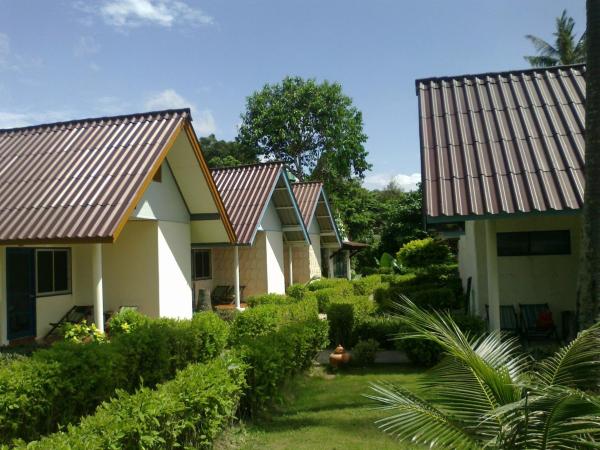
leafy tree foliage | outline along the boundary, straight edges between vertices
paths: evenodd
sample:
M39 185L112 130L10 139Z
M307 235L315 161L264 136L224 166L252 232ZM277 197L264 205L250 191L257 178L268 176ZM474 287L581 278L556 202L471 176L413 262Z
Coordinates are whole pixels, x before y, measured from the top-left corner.
M256 152L250 148L244 146L237 142L221 140L217 139L213 133L206 137L201 137L200 142L201 148L207 162L210 167L230 167L245 164L250 164L258 162L258 158Z
M301 180L322 180L330 197L337 200L349 197L347 189L355 190L352 180L363 178L364 174L372 166L366 161L367 153L363 145L367 138L363 131L362 113L352 104L351 98L345 95L340 84L326 81L319 83L315 80L296 77L286 77L281 83L268 84L247 98L246 110L242 117L237 142L245 148L255 148L258 154L268 160L279 160L285 162L293 174Z
M578 40L573 30L574 30L575 23L573 18L567 15L567 11L563 10L562 15L556 19L556 30L553 34L555 38L555 43L553 45L542 39L533 35L526 35L527 39L532 42L538 54L535 56L525 56L525 59L534 67L541 67L584 63L586 59L586 36L585 32Z

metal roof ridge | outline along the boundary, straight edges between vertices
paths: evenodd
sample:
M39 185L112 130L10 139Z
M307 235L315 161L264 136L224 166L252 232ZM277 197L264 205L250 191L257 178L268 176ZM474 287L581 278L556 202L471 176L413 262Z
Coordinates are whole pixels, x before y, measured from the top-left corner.
M192 120L191 111L189 107L185 108L170 109L133 113L110 116L89 117L80 119L76 119L31 125L21 127L5 128L0 128L0 133L5 133L17 131L33 130L39 128L49 128L63 125L80 124L97 121L110 120L139 117L154 115L165 115L171 113L186 113L191 121Z
M482 72L483 73L472 73L452 75L447 75L419 78L415 79L415 85L418 95L419 88L419 84L434 81L448 81L452 80L476 78L499 76L514 74L516 75L537 72L549 72L568 69L580 68L586 70L586 63L579 63L581 64L561 65L546 67L535 67L524 69Z

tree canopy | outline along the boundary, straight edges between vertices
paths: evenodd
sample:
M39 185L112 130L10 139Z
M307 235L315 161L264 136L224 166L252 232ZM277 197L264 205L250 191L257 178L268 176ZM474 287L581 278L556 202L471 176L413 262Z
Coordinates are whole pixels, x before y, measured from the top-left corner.
M586 59L586 35L584 32L578 40L574 32L575 22L573 18L567 15L567 11L563 10L561 16L556 18L556 30L553 34L555 41L553 45L542 39L533 35L526 35L526 38L532 42L538 54L534 56L525 56L525 59L534 67L541 67L584 63Z
M344 194L344 190L352 180L362 179L371 166L366 159L368 154L363 145L368 140L363 131L362 113L353 105L351 98L344 94L340 84L326 81L319 83L315 80L296 77L287 77L279 83L268 84L248 97L236 143L244 147L256 149L258 155L267 160L277 160L285 162L291 172L301 180L320 180L324 182L329 195L336 199Z
M208 136L199 138L201 148L207 162L210 167L230 167L245 164L250 164L258 162L258 158L256 152L251 148L243 146L237 142L221 140L217 139L213 133Z

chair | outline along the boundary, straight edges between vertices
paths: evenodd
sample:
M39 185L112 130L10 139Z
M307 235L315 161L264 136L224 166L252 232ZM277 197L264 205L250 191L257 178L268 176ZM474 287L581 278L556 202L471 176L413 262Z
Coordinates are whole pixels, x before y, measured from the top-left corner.
M503 331L507 331L516 334L520 334L520 329L517 314L513 305L500 305L500 329ZM485 304L486 310L486 319L489 324L489 306Z
M538 304L519 304L521 316L522 331L523 335L526 340L539 339L547 339L552 338L559 341L556 325L555 324L548 303L540 303Z
M216 287L211 294L211 301L212 305L217 305L226 304L230 303L234 295L232 286L226 286L222 285Z
M58 322L50 323L51 327L50 331L45 335L44 339L47 339L55 333L59 328L68 323L74 324L79 323L85 320L91 321L93 313L93 305L74 305Z

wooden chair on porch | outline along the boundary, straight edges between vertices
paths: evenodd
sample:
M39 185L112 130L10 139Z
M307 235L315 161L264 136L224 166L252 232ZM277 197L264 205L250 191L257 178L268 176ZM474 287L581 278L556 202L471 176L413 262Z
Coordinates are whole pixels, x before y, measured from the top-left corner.
M517 314L513 305L500 305L500 330L510 332L516 334L520 334L520 328ZM486 303L485 307L486 309L486 320L489 325L489 307Z
M82 322L83 320L92 321L93 311L93 305L74 305L58 322L50 323L51 327L50 331L45 335L44 340L49 340L53 336L55 336L62 326L68 323L74 324Z
M230 309L235 308L235 290L233 286L217 286L213 291L211 295L211 301L213 309ZM245 287L243 284L240 288L240 304L243 308L243 294Z
M534 339L550 339L559 341L557 329L548 303L541 303L537 304L519 304L523 336L527 342Z

